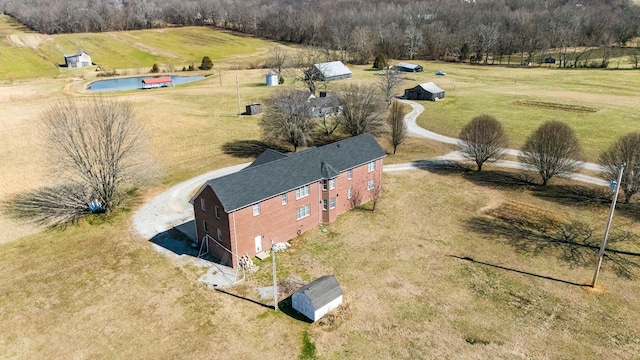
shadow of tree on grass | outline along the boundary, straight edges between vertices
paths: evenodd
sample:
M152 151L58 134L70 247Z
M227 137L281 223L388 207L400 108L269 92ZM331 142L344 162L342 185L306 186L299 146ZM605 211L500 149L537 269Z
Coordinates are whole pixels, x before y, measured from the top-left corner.
M277 145L271 144L258 140L239 140L237 141L228 142L222 145L222 149L223 153L236 157L245 158L254 158L262 154L265 150L270 149L283 153L287 153L291 150Z
M498 218L490 216L472 217L466 224L467 229L480 234L484 237L505 243L513 247L517 252L539 256L554 256L567 263L570 267L579 266L587 267L593 265L599 250L600 239L593 236L593 231L587 224L577 221L562 222L554 221L533 221L521 218ZM611 249L607 249L605 255L612 268L619 276L631 279L636 277L632 269L639 268L640 264L636 258L640 257L640 253ZM610 234L609 245L621 244L633 241L639 238L633 233L616 231Z
M88 204L92 198L90 190L83 186L71 184L58 185L60 186L39 189L18 195L4 203L3 207L7 214L15 219L22 220L49 227L53 227L75 222L81 218L92 213Z
M538 186L535 182L533 177L528 173L516 170L511 171L503 170L485 170L478 172L473 169L466 164L461 162L449 160L418 160L411 163L417 167L435 174L448 175L460 175L466 180L480 186L506 188L510 189L515 188L528 188Z

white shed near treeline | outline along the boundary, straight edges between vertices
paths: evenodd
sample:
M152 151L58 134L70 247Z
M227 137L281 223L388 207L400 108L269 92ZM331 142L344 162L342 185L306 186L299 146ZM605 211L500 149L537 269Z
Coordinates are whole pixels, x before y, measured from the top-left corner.
M334 275L325 275L304 286L295 292L292 296L292 307L297 311L313 321L317 321L329 312L342 304L343 294L340 286Z
M275 86L279 85L279 78L278 73L277 73L273 71L269 71L266 75L266 85L269 86Z

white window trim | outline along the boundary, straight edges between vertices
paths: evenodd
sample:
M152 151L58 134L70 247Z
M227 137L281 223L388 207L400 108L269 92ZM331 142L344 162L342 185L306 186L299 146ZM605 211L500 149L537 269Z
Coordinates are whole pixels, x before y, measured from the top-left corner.
M325 199L323 199L322 202L322 207L323 211L327 211L328 209L328 201Z
M309 216L310 216L310 204L306 204L308 205L303 205L303 206L297 209L296 215L296 220L300 220ZM302 216L299 215L303 214L302 215Z
M375 179L369 179L368 182L367 190L370 191L374 189L375 187Z
M336 185L336 179L334 178L335 179L330 179L329 182L329 188L331 189L335 189Z
M254 204L252 208L253 208L253 216L257 216L260 215L260 204L258 203L256 204Z
M220 219L220 215L219 208L218 206L215 206L215 217L218 219Z
M281 199L281 203L282 205L286 205L288 202L288 198L287 193L283 193L285 194L282 194Z
M347 198L350 199L352 198L352 187L349 187L348 190L347 194Z
M336 207L336 203L337 201L335 197L331 198L330 197L329 204L329 208L331 209L335 209Z
M296 200L303 198L310 195L310 187L308 184L297 189L296 190Z
M368 168L368 172L372 172L375 171L375 161L371 161L370 163L369 161Z
M328 181L325 179L323 179L322 182L322 190L325 191L328 189Z
M203 229L206 234L208 234L208 225L206 221L207 220L203 220Z
M204 198L200 198L201 211L206 212L205 198L204 200Z
M353 169L349 169L348 172L348 180L352 180L353 176Z
M221 241L222 239L222 230L219 228L217 228L217 233L218 241Z

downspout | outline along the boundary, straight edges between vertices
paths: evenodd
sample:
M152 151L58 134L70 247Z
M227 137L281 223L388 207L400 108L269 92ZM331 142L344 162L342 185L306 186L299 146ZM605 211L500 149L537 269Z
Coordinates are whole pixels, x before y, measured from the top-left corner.
M236 261L235 266L239 266L238 246L237 243L237 234L235 216L235 210L232 214L233 222L234 235L235 249Z
M321 225L322 223L322 201L321 197L322 193L322 186L321 182L318 182L318 201L317 205L318 211L318 225Z

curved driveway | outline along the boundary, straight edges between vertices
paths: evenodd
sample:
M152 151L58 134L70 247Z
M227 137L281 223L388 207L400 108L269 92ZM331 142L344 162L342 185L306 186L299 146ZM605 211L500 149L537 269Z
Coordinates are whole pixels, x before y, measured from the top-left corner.
M144 205L134 214L133 223L136 232L147 239L151 239L156 235L186 222L193 220L193 207L188 203L190 199L200 187L208 180L236 172L247 166L249 162L209 172L176 185L151 200ZM459 139L446 136L432 132L418 126L416 122L417 117L425 110L422 105L411 101L399 100L413 107L412 111L406 115L404 120L407 125L409 134L449 144L459 144ZM464 159L458 150L445 155L427 160L403 164L385 165L383 170L388 172L422 168L426 168L443 161L458 161ZM576 173L567 177L580 181L605 186L607 182L601 179ZM502 160L492 164L497 166L520 169L526 168L521 163L514 161ZM592 163L584 163L583 168L589 170L602 171L602 167ZM508 155L519 156L520 152L513 149L507 149Z

